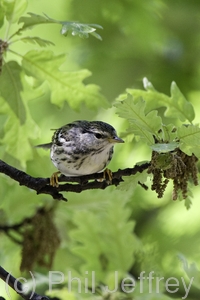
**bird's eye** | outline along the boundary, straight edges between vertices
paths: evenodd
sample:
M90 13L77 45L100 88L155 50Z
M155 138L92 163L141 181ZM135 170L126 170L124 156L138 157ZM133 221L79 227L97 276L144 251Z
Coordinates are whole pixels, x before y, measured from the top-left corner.
M102 135L99 133L95 133L96 138L98 139L102 138Z

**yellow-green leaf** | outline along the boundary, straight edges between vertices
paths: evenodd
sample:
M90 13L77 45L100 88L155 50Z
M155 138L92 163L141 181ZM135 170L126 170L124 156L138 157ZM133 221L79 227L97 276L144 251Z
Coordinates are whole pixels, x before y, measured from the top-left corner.
M154 137L152 136L157 136L159 130L162 126L162 122L160 117L157 115L157 111L152 111L147 114L145 113L145 109L146 105L144 100L141 98L136 101L134 101L133 97L129 94L126 99L122 101L115 104L117 108L117 113L119 116L128 120L130 125L129 132L133 132L136 135L143 139L150 145L154 144Z
M23 101L21 95L21 93L23 89L21 81L21 74L22 70L20 65L16 62L15 61L11 61L9 62L4 64L3 66L2 73L0 77L0 95L8 104L19 120L22 125L25 122L26 118L26 113ZM1 111L1 106L0 108L0 113Z
M178 135L180 142L180 149L188 155L192 155L193 152L199 159L200 157L200 129L199 125L190 125L184 126L186 125L182 125L177 131L178 131Z
M18 21L20 17L25 11L27 7L28 2L26 1L28 0L3 0L2 3L2 5L4 9L6 17L8 21L14 23Z
M146 91L135 89L127 89L127 92L132 95L136 100L137 98L142 97L146 102L146 112L148 112L154 109L161 107L166 107L165 116L167 117L178 118L182 121L186 121L187 120L191 123L195 116L193 107L191 103L186 100L186 99L179 89L175 82L172 82L171 87L171 97L159 92L153 87L152 83L147 80L149 79L144 78L144 87ZM124 98L124 95L121 95L120 98Z
M65 59L65 55L55 55L50 51L33 51L28 52L23 58L22 65L27 74L35 78L39 84L43 84L44 80L47 82L51 91L51 102L55 104L61 108L66 100L72 108L78 110L82 102L86 104L90 108L106 107L108 104L104 97L100 94L98 85L90 84L85 85L82 81L92 74L87 70L82 70L74 72L66 72L60 70L60 66L64 63Z

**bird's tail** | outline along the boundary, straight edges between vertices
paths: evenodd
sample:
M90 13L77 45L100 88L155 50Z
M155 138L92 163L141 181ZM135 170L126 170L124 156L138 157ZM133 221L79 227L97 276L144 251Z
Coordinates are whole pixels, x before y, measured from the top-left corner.
M42 144L34 146L37 148L42 148L46 150L51 148L52 144L53 143L45 143L47 144Z

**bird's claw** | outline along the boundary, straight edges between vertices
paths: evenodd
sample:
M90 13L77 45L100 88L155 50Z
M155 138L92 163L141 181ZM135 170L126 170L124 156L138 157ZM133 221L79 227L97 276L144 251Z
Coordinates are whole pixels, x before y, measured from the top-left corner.
M59 187L58 175L60 174L59 170L58 172L53 173L51 177L50 178L50 185L54 187Z
M103 180L104 180L110 184L112 183L112 171L110 169L106 168L103 173Z

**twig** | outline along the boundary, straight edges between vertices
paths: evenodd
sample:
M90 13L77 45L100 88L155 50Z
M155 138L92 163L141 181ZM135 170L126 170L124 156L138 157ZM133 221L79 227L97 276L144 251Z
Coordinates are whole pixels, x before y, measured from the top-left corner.
M25 186L37 192L37 194L47 194L51 195L54 199L68 201L60 192L72 192L79 193L85 190L96 189L104 189L112 185L118 186L123 180L122 177L125 176L129 176L134 175L139 172L141 173L151 165L148 162L141 165L136 165L132 168L127 168L122 170L120 169L116 172L112 172L112 182L110 182L105 180L101 181L96 181L103 178L102 173L97 173L89 175L79 176L81 177L67 177L62 175L58 178L59 182L70 182L75 184L66 183L61 185L57 188L50 185L50 178L35 178L29 175L22 171L15 168L0 160L0 173L3 173L16 181L21 185Z

